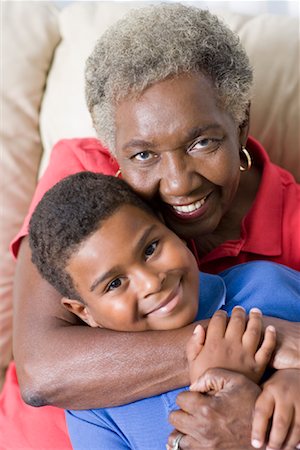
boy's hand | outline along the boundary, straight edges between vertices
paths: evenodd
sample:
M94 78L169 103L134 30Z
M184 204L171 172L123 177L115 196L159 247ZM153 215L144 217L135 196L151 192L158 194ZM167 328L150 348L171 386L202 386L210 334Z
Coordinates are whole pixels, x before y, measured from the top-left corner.
M256 448L261 448L264 442L270 419L272 419L271 428L268 441L267 448L269 450L289 449L300 448L300 417L300 369L283 369L276 372L263 386L263 390L256 401L252 431L252 446Z
M247 323L245 310L241 307L235 307L227 326L227 313L221 310L217 311L211 319L205 335L204 329L198 324L195 329L194 333L187 345L187 356L189 367L191 383L190 390L197 390L197 384L196 380L209 368L221 368L235 371L243 374L255 382L259 382L271 358L274 349L276 345L276 337L275 328L271 326L266 328L263 340L260 346L263 328L262 319L262 314L257 308L253 308L250 312L248 322Z

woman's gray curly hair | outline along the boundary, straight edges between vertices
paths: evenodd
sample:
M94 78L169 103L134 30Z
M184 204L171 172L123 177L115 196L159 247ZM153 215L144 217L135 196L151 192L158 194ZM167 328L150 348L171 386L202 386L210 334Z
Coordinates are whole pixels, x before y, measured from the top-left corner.
M247 56L237 36L214 15L207 11L176 3L162 3L130 11L127 16L109 28L98 41L86 64L86 94L87 104L92 117L94 126L101 141L108 146L111 152L115 154L115 130L114 109L119 102L127 97L140 94L148 87L159 81L187 72L200 72L210 77L215 87L220 105L234 117L238 124L245 120L252 82L252 70Z

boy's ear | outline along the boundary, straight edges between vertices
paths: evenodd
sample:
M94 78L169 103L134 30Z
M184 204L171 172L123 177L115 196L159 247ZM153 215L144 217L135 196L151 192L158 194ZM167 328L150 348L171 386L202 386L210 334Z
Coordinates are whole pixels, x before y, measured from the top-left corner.
M80 301L63 297L61 300L61 304L68 310L79 317L80 319L86 323L91 327L99 327L100 325L96 322L95 321L89 311L88 307L82 303Z

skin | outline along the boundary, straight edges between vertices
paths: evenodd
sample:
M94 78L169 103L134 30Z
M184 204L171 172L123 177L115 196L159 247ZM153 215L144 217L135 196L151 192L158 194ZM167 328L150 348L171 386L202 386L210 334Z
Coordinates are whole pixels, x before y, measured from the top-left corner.
M201 393L184 391L177 396L177 403L181 410L171 412L169 419L170 423L184 435L180 442L180 449L199 450L199 448L207 450L253 450L250 441L252 414L255 402L261 390L256 384L241 374L221 369L209 369L199 380L199 389L201 385ZM171 450L174 440L178 433L175 429L170 435L168 439L169 450ZM215 392L215 395L204 395L211 391ZM219 433L215 432L218 427ZM235 400L239 397L240 401Z
M85 304L69 299L63 299L64 305L93 327L102 327L120 331L168 330L182 327L192 322L198 312L198 269L194 256L182 241L154 216L132 205L124 205L100 225L98 229L81 244L79 248L71 257L66 268Z
M157 206L162 212L167 225L178 235L185 239L193 237L201 254L205 253L226 240L239 238L241 220L251 205L259 185L260 175L256 170L244 173L241 179L239 149L246 144L248 126L239 127L230 115L219 107L212 84L208 79L200 75L183 75L178 78L164 81L156 84L147 89L140 98L124 100L118 107L116 113L116 155L122 171L123 178L144 198L157 201ZM175 213L173 206L190 204L197 201L205 202L194 215Z
M232 315L227 325L227 313L221 310L217 311L212 318L207 329L205 337L205 332L199 324L188 344L187 351L191 383L190 390L197 391L197 380L207 369L211 368L220 367L238 372L243 374L258 384L270 360L276 344L276 333L274 327L267 327L261 343L263 327L261 310L254 308L250 311L248 323L245 311L242 307L238 306L233 309Z
M166 204L180 205L199 200L209 194L199 217L175 219L174 214L166 215L168 225L181 236L194 236L200 254L206 253L227 239L239 236L241 218L250 208L258 188L260 175L255 167L241 176L239 170L239 150L241 145L246 143L248 127L236 124L233 119L218 106L209 81L197 76L193 76L188 80L185 76L172 81L159 83L146 90L142 96L134 101L126 99L116 108L116 133L117 155L125 178L138 192L159 202L160 196L164 203L161 209L165 211ZM22 242L17 263L14 296L15 311L14 318L14 353L22 395L27 402L37 405L51 404L70 409L104 407L126 403L186 385L189 381L185 347L195 325L171 331L151 331L143 333L120 333L98 328L94 329L82 325L75 316L60 305L60 295L40 277L32 263L27 237ZM295 342L299 333L294 325L283 321L277 321L276 327L281 354L277 359L278 365L297 361ZM128 154L128 143L139 138L146 141L143 152L152 141L159 166L156 170L141 169ZM204 128L209 122L218 123L218 136L201 132L192 138L187 136L193 127ZM190 156L189 147L195 143L193 155L199 154L198 138L208 151L207 158L215 163L202 163L202 157ZM230 401L238 403L249 395L247 382L245 389L236 391L236 397ZM213 145L211 139L223 139L222 145ZM222 171L229 168L229 175L224 175ZM209 100L207 93L209 89L213 100ZM130 356L126 356L129 346L132 350ZM135 153L140 153L135 144ZM203 142L202 137L210 140Z

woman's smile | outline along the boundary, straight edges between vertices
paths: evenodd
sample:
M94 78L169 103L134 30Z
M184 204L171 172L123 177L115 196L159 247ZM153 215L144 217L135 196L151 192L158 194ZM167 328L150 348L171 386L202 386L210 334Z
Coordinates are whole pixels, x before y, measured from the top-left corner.
M240 179L240 163L239 150L241 143L239 128L231 116L220 107L211 81L201 74L187 75L183 74L173 79L161 81L150 87L138 98L125 100L116 108L116 141L117 157L125 180L132 186L134 190L145 198L152 201L156 199L167 224L177 234L185 239L193 238L212 233L219 225L225 213L230 207L237 192Z

